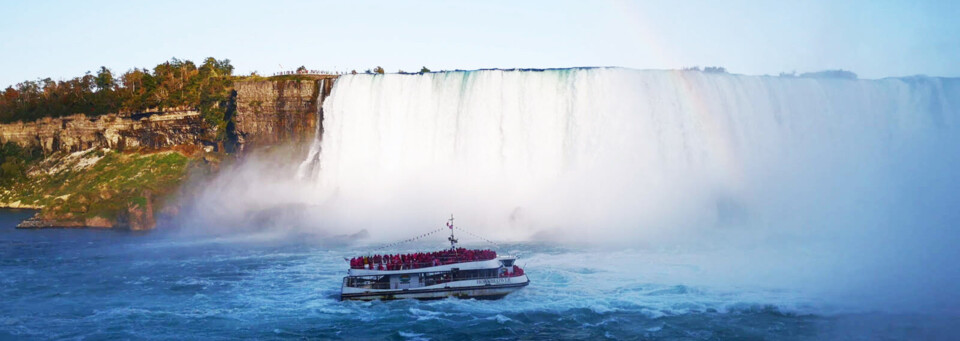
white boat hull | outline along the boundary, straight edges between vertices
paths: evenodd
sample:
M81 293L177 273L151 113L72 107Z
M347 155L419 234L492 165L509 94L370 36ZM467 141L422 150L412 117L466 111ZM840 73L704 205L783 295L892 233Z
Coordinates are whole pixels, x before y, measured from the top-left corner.
M442 299L448 297L488 299L500 298L512 292L529 285L529 280L525 274L520 276L497 278L462 280L415 288L403 289L376 289L358 288L342 286L341 300L382 300L405 299Z

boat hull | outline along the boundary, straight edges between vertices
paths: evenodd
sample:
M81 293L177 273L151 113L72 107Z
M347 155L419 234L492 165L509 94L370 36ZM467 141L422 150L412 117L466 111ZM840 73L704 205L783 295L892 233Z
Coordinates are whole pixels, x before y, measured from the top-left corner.
M362 300L366 301L375 300L416 299L424 300L441 299L449 297L485 299L499 299L530 284L529 280L525 275L515 277L492 279L466 280L419 288L403 289L364 289L344 287L341 294L341 300Z

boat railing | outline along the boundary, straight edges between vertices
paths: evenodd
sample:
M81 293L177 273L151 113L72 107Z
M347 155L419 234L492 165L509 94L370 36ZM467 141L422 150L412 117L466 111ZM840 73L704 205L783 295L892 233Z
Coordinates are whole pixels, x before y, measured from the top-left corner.
M355 269L360 269L381 270L379 266L383 265L383 270L404 270L424 268L443 265L456 264L470 262L491 260L497 258L481 257L476 257L471 259L467 259L459 257L438 257L433 260L435 261L421 262L414 262L410 261L397 263L389 262L384 262L368 264L363 266L355 266L350 268Z

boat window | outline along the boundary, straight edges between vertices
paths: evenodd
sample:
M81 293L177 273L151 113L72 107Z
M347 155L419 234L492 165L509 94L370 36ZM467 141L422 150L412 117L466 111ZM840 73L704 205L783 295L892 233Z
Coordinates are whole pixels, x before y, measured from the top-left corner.
M449 282L452 280L451 273L447 271L443 271L439 272L430 272L422 273L423 281L423 285L427 286Z
M415 277L421 279L422 286L428 286L446 283L454 281L496 278L502 277L500 271L504 268L493 268L489 269L478 269L451 271L426 272L414 274L384 275L356 276L346 277L345 284L349 287L371 289L392 289L390 284L391 276L397 277L394 282L407 284L415 281Z
M346 282L346 286L351 287L359 288L376 289L389 289L389 276L354 276L352 277L347 277Z
M465 270L462 270L454 273L454 280L466 280L475 279L494 278L498 277L498 271L497 267L492 269Z

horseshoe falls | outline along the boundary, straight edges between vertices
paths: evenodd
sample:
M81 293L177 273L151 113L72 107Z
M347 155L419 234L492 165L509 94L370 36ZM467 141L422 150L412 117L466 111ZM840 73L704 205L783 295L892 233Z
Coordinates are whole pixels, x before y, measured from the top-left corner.
M960 80L922 77L873 80L755 76L689 71L654 71L613 68L576 68L537 71L491 70L418 74L350 75L339 78L324 105L323 133L313 144L321 153L311 172L301 175L313 201L324 204L326 219L359 226L387 239L407 233L390 225L428 226L442 215L453 213L462 221L497 238L627 246L734 243L765 244L797 239L828 243L850 242L849 248L870 247L870 243L901 243L901 237L940 240L956 240L956 233L946 233L960 215L953 200L958 186L952 175L959 167Z
M751 76L693 71L665 71L612 68L575 68L542 70L483 70L418 74L350 75L339 78L324 104L323 131L310 148L320 153L300 164L298 198L316 204L315 218L324 229L349 226L369 232L371 241L391 241L426 231L452 212L463 226L498 240L595 250L634 250L615 274L647 274L654 258L696 269L679 279L680 270L665 277L686 285L795 292L804 299L788 299L790 306L816 307L811 311L933 311L956 317L960 300L951 294L960 275L957 223L960 219L960 185L955 176L960 168L960 79L920 77L869 79ZM764 298L780 303L781 295Z

